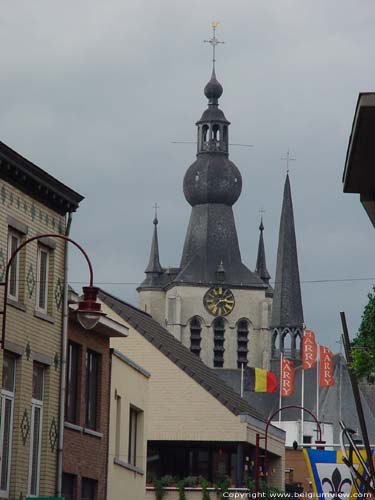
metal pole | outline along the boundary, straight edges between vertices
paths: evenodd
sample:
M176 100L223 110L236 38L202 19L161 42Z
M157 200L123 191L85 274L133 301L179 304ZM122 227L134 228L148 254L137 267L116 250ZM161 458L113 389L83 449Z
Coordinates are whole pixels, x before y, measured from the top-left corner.
M241 397L243 397L244 387L244 363L241 363L241 376L240 389L240 393Z
M302 386L301 393L301 435L300 444L303 445L304 427L304 409L303 411L304 403L304 375L305 371L301 365L302 374L301 375L301 384Z
M260 466L259 461L260 441L260 436L258 432L256 435L256 443L255 462L255 491L256 497L258 497L259 489L259 468Z
M66 363L68 340L68 318L69 314L68 295L68 271L69 249L68 241L65 241L64 270L63 310L62 327L61 352L60 381L60 395L59 410L58 433L57 460L57 470L56 493L56 497L61 497L62 491L63 457L64 422L65 414L65 404L66 382ZM69 213L65 234L68 238L72 220L72 214Z
M343 330L343 343L347 362L347 366L351 382L354 397L363 440L366 452L368 462L368 466L372 477L372 481L375 482L375 475L374 464L372 459L369 438L360 395L357 378L352 368L352 358L350 341L345 314L345 312L340 312L340 314Z
M279 384L280 388L279 393L279 424L281 424L281 413L280 411L282 403L282 380L283 372L282 368L283 364L283 354L281 351L280 356L280 379Z
M317 344L317 354L316 373L316 414L318 421L319 419L319 396L320 382L319 378L320 372L320 346L321 345Z

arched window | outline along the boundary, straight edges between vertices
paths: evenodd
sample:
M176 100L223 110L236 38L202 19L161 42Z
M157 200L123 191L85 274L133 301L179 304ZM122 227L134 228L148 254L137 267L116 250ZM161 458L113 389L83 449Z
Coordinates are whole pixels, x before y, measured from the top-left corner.
M301 336L299 332L297 331L294 338L295 342L295 352L294 354L297 359L300 359L301 357L301 353L302 345Z
M195 317L191 319L190 324L190 351L195 354L199 357L200 356L201 346L201 331L202 329L200 320L196 317Z
M278 337L278 333L277 330L273 332L272 339L272 347L271 345L272 353L272 357L275 358L278 354L278 346L276 345Z
M238 368L242 368L242 365L246 366L248 363L248 343L249 325L247 320L243 319L238 321L237 328L237 362Z
M291 356L292 354L292 336L288 329L288 331L282 335L282 351L285 355L286 356Z
M203 125L202 130L202 132L203 142L207 142L208 137L207 139L208 129L209 129L208 125Z
M220 128L218 124L214 124L212 128L212 139L215 141L220 141Z
M224 354L225 348L224 349L225 336L224 338L225 331L225 327L223 317L219 317L214 320L213 328L214 332L214 367L221 368L224 366Z

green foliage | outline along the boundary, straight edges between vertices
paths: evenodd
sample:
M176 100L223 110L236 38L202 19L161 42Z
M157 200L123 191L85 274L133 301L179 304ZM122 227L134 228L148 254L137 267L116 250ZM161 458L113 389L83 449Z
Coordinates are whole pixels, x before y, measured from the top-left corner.
M200 484L200 478L197 476L189 476L184 479L185 487L194 487Z
M370 382L374 383L375 367L375 285L373 288L373 293L368 293L368 303L365 307L363 312L362 319L356 338L352 341L352 352L353 360L352 367L358 380L365 378Z
M209 485L208 481L204 479L201 480L202 494L202 500L210 500L210 495L208 491L207 490L209 486Z
M180 480L177 484L178 489L179 493L179 500L186 500L185 489L185 480Z
M162 500L164 497L166 493L164 486L161 480L159 479L157 480L155 480L154 484L155 496L156 500Z
M259 483L259 493L265 494L265 497L261 497L267 500L273 500L276 498L282 498L284 497L280 496L283 492L277 488L276 488L269 486L267 482L260 478ZM246 486L250 493L255 493L255 482L252 478L248 478L246 482Z
M219 500L223 499L227 497L224 493L228 493L231 482L230 478L228 476L224 476L220 478L219 478L216 483L216 493L217 497Z
M161 478L161 482L163 486L169 486L177 483L178 479L177 477L170 475L166 475Z

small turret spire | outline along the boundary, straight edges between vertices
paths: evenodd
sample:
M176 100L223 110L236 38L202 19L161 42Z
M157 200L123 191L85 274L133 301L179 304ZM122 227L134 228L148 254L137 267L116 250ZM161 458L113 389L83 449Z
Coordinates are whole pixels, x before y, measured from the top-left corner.
M256 272L263 282L268 285L271 277L267 269L264 242L263 233L264 229L263 220L263 214L264 210L261 210L262 216L261 214L261 219L259 229L260 233L259 237L258 252L256 264Z
M152 241L151 248L150 257L148 265L145 271L146 274L160 274L164 272L162 267L160 263L159 256L158 234L157 229L158 222L157 213L157 209L158 207L156 203L154 207L155 211L155 214L153 222L154 228Z

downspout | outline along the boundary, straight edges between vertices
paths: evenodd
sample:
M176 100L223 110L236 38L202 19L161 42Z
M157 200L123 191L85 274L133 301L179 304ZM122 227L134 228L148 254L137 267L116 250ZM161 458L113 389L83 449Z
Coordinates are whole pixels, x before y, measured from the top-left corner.
M69 242L65 240L64 267L64 278L63 301L62 330L61 346L60 381L59 409L58 430L57 466L56 491L56 496L61 498L62 488L63 458L63 440L64 428L65 406L66 378L66 359L68 335L68 320L69 316L68 295L68 254ZM66 225L65 236L69 236L72 219L72 213L69 212Z

